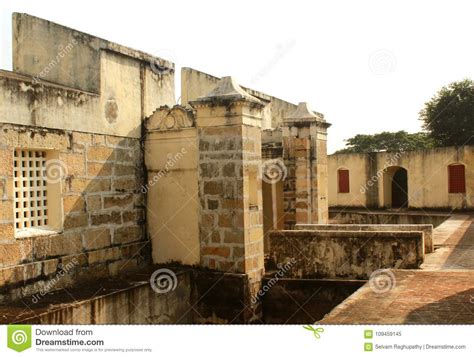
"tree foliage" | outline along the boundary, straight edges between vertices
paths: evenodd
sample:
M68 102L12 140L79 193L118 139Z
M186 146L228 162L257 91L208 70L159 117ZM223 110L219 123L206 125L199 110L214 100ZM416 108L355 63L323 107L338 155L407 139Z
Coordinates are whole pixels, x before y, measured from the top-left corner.
M429 102L425 103L425 107L420 112L420 120L422 120L424 129L429 133L436 146L451 146L474 145L474 81L467 79L462 81L452 83L447 86L442 88Z
M408 151L433 147L433 142L429 137L427 133L422 132L410 134L405 131L399 131L397 132L384 132L370 135L368 134L359 134L346 140L346 148L345 148L336 152L339 153L357 153L380 152L384 151L391 152Z

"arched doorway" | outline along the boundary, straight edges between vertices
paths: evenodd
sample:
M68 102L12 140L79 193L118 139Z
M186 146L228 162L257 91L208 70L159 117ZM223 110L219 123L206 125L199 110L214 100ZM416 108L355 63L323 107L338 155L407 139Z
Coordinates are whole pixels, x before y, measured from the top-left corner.
M392 166L387 168L384 174L383 185L383 197L384 201L383 206L387 208L401 208L408 207L408 176L407 171L405 168L398 166Z
M395 172L392 178L391 188L392 202L392 207L397 208L408 207L408 189L407 170L403 168L398 168Z

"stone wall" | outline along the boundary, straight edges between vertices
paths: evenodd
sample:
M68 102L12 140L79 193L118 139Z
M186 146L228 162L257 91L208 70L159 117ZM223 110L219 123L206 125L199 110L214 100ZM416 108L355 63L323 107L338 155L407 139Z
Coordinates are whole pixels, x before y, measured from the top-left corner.
M201 96L208 94L217 84L221 78L190 68L183 67L181 71L181 104L185 105ZM253 96L258 98L267 104L263 110L262 128L265 129L276 128L280 126L285 116L296 109L296 105L292 103L283 100L249 88L242 87L248 93Z
M348 297L364 284L366 281L348 280L286 279L280 279L263 295L263 320L265 324L311 324L321 319L335 307ZM263 286L267 286L271 280L271 276L263 279Z
M30 15L15 13L13 17L13 66L14 72L0 71L0 117L2 122L119 136L141 138L141 122L161 105L171 105L175 104L174 81L174 64L159 58Z
M31 299L27 298L0 307L0 322L4 324L14 323L31 324L60 324L64 325L77 324L186 324L194 323L193 296L193 272L189 269L175 269L176 276L174 288L166 293L157 292L151 288L149 278L153 271L152 267L130 274L122 274L118 277L110 277L106 279L97 278L86 283L79 283L65 291L55 291L43 297L33 304ZM25 305L31 307L25 310Z
M0 212L0 251L0 283L3 299L13 298L34 293L42 288L49 280L54 279L63 266L74 260L74 266L59 284L70 285L77 279L90 273L94 277L119 274L124 271L136 268L147 259L148 249L143 229L144 215L144 195L138 190L143 181L142 156L139 140L135 139L57 130L28 128L4 124L0 128L0 154L2 161L0 176L1 189ZM61 213L59 227L55 233L49 231L37 232L22 238L15 237L14 225L13 166L13 150L18 147L41 149L57 152L59 158L56 162L61 187L60 196L48 203L48 207L57 207Z
M326 231L363 231L372 232L379 231L377 232L392 231L418 231L423 233L423 237L425 253L431 253L434 251L433 240L433 225L429 224L419 225L386 224L375 224L371 225L357 224L331 224L327 225L321 224L296 224L295 229L303 230Z
M262 223L261 180L258 180L260 159L260 129L246 126L218 127L199 128L200 152L200 160L199 173L202 181L200 185L201 196L205 203L200 229L205 240L201 242L202 264L210 268L225 271L242 272L260 268L260 261L263 257ZM255 185L256 195L259 202L250 202L250 185Z
M474 146L462 146L460 147L445 147L407 152L393 153L384 152L365 154L335 154L328 156L329 182L329 207L360 207L383 208L391 207L391 187L394 171L399 168L407 170L408 207L418 209L441 209L445 210L458 209L470 210L474 208ZM466 193L449 193L448 165L453 164L465 164ZM338 179L337 172L340 168L349 170L350 193L338 193Z
M268 266L275 266L289 262L293 257L296 261L285 274L285 278L333 278L356 279L368 279L373 271L386 268L416 269L420 266L424 259L423 236L421 232L387 232L333 231L321 232L300 230L300 231L284 231L270 232L270 260Z
M99 277L83 282L79 282L66 290L56 290L44 296L38 295L28 296L16 301L0 305L0 323L53 324L224 324L248 323L254 317L249 294L248 278L246 274L228 273L196 268L191 268L167 264L165 269L172 271L173 275L166 275L172 280L165 290L159 290L165 287L156 285L154 289L150 285L150 277L154 271L162 272L165 266L150 265L135 272L104 278Z
M406 212L402 211L398 212L393 211L375 210L370 211L366 210L348 209L339 209L333 208L329 210L331 224L368 224L372 225L387 224L401 225L422 224L429 224L436 227L447 219L451 216L447 213L428 211L414 211Z
M14 72L0 71L0 185L0 300L16 299L23 296L72 286L83 280L112 276L150 264L150 247L145 232L145 196L141 189L145 178L141 140L143 120L162 104L174 104L174 64L155 57L27 14L13 14L13 62ZM22 203L14 198L14 152L19 150L38 150L47 157L44 181L47 188L47 224L20 230L15 226L14 210Z

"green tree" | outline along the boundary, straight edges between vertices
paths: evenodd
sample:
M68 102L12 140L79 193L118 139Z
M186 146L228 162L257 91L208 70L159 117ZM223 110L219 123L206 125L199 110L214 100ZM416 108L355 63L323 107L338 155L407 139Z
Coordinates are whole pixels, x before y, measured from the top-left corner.
M430 135L436 146L451 146L474 145L474 81L467 79L462 81L452 83L442 88L429 102L425 103L425 107L420 112L420 118L423 122L423 127Z
M391 152L408 151L433 147L433 142L427 133L421 132L411 134L404 131L399 131L397 132L384 132L370 135L368 134L359 134L346 140L346 147L343 149L336 152L339 153L356 153L379 152L386 151Z

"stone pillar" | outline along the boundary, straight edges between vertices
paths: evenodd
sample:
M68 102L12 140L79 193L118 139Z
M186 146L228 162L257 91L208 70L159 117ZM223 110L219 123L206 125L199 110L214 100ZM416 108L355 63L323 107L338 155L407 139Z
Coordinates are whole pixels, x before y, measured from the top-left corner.
M261 128L263 103L258 99L248 94L230 77L223 77L213 91L206 96L199 98L191 103L196 110L196 121L198 130L199 152L199 172L200 232L201 266L226 273L244 273L247 277L248 294L243 298L251 316L247 318L246 322L252 321L252 316L258 316L257 308L258 304L254 298L259 291L264 270L263 225L261 169Z
M328 128L330 124L325 121L323 115L309 110L307 103L299 103L296 110L283 120L282 128L283 155L288 174L285 181L284 192L285 228L292 229L295 224L303 223L326 224L328 220L328 178L326 137Z

